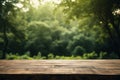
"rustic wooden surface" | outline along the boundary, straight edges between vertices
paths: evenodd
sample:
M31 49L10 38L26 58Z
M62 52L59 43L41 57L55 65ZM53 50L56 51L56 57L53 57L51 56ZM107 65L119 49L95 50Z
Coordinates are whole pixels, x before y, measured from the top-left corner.
M45 75L50 74L63 74L61 75L65 74L69 75L70 74L87 75L120 75L120 60L0 60L0 72L1 76L3 74L33 74L31 75L37 74L35 75L42 74L40 75L47 74Z

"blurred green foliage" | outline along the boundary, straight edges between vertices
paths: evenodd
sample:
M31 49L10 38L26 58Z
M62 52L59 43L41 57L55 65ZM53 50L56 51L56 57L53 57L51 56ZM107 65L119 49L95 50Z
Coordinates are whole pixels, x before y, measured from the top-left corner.
M117 4L120 3L119 0L113 1L105 0L62 0L61 4L56 5L50 2L45 3L43 4L39 1L40 5L36 7L34 7L30 1L32 0L1 0L0 3L0 58L2 60L4 55L4 59L29 59L29 60L34 59L111 59L116 59L120 58L120 53L119 52L120 48L119 41L119 34L120 33L115 30L115 25L118 29L119 18L120 18L119 14L115 13L115 11L120 9ZM95 2L93 5L90 3ZM105 15L108 13L109 11L109 15ZM113 2L115 6L111 6L113 5ZM110 4L106 3L110 2ZM11 6L10 8L8 7ZM108 12L106 11L109 10ZM120 27L118 30L119 31Z
M27 59L27 60L31 60L35 59L38 60L51 59L59 59L57 60L61 59L65 60L69 60L76 59L74 60L83 59L118 59L119 58L118 55L112 54L114 53L109 54L105 52L100 52L98 56L98 53L97 53L93 51L94 52L89 53L85 53L81 56L73 56L75 55L68 56L64 56L54 55L53 53L49 53L47 57L43 56L42 57L40 52L38 52L38 54L33 56L33 57L28 54L28 52L27 52L23 55L19 55L18 53L14 54L11 53L7 54L6 55L6 59L9 60L18 60L16 59L20 60Z

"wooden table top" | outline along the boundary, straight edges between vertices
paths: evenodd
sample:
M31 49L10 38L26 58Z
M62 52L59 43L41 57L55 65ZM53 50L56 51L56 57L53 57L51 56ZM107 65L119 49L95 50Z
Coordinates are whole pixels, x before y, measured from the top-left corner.
M0 60L0 74L73 74L90 75L88 74L93 75L120 75L120 60Z

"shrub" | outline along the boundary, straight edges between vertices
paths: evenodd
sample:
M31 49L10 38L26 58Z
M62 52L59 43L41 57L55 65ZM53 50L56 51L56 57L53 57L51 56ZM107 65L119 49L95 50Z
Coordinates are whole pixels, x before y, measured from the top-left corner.
M48 59L54 59L54 55L51 53L48 54Z
M94 51L90 53L84 53L82 57L84 59L97 59L98 57L97 53L95 53Z
M19 56L16 54L8 53L10 54L6 54L6 59L10 60L19 59Z
M108 58L107 52L100 52L99 55L99 59L104 59Z
M42 56L41 60L42 59L47 59L46 56Z
M60 59L60 56L55 56L55 59Z
M117 54L113 53L112 52L109 56L110 59L119 59L119 56Z
M82 57L80 56L76 56L76 57L72 59L82 59Z
M30 56L30 51L27 51L25 54L25 55Z
M78 56L81 55L79 56L83 55L84 52L85 54L85 49L84 48L80 46L76 46L72 53L73 54L71 55Z
M19 53L14 54L10 53L8 54L6 54L6 59L10 60L21 59L27 59L29 60L34 59L30 57L28 53L27 53L21 56L17 54Z
M29 60L33 59L29 56L25 54L21 56L20 55L20 59L25 59Z
M38 52L38 54L32 57L35 59L42 59L42 57L41 52Z

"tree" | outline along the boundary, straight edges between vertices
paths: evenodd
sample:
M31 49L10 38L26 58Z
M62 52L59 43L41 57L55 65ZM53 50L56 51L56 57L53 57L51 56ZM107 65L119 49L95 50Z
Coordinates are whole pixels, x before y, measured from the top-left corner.
M100 22L101 20L101 23L103 27L108 33L110 37L113 44L112 44L114 49L116 53L119 53L119 58L120 56L120 42L119 44L120 38L120 14L115 12L118 11L119 11L120 7L119 4L120 6L120 1L118 0L99 0L101 1L97 0L92 0L93 6L93 12L98 19Z
M30 23L29 24L26 30L28 30L26 32L28 40L27 38L27 45L26 46L27 50L31 52L32 54L31 53L32 56L38 53L39 52L41 52L43 56L44 54L46 56L48 54L49 50L52 40L51 35L51 31L49 27L46 23L38 21L33 21Z
M97 24L98 25L104 29L104 33L107 34L109 34L109 39L110 37L112 45L111 50L113 47L114 51L114 52L118 53L118 54L120 58L120 41L119 43L120 39L120 0L63 0L61 4L60 5L64 6L65 13L66 12L69 14L69 18L72 18L76 17L80 19L84 17L90 17L92 20L91 21L93 25Z
M10 32L13 32L11 33L16 34L14 35L21 38L22 37L23 39L23 33L19 30L17 28L15 22L13 22L13 21L17 14L16 12L19 10L17 6L15 4L19 3L19 0L0 0L0 23L1 31L0 32L3 33L4 46L3 49L3 57L2 58L4 59L6 54L8 42L8 38L7 34Z

